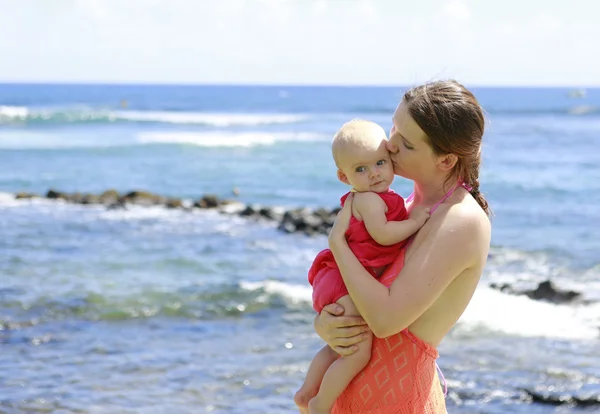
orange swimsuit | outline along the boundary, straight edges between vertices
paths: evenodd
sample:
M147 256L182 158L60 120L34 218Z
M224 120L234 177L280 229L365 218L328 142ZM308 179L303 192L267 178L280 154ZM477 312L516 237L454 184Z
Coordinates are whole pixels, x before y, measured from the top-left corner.
M350 414L354 413L367 414L437 414L446 413L445 400L436 371L437 350L406 329L399 333L383 339L373 338L371 361L350 383L335 403L332 414ZM389 287L400 272L404 263L405 247L396 260L382 275L380 282Z

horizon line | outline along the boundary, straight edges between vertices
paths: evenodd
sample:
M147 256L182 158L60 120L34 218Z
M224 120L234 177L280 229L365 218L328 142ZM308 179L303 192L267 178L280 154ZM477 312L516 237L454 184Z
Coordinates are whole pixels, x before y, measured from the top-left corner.
M44 85L67 86L170 86L211 87L295 87L312 87L367 88L394 88L415 86L428 82L411 82L403 84L366 84L306 83L271 83L249 82L245 83L235 82L181 82L181 83L165 81L80 81L34 80L10 80L0 79L0 85ZM538 88L573 89L595 89L600 88L600 84L524 84L510 84L476 83L460 82L472 88L529 88L534 89Z

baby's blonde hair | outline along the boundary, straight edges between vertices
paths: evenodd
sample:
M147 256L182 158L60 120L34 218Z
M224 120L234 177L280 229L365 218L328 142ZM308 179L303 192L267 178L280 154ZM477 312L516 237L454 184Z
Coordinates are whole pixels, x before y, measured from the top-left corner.
M342 126L336 133L333 138L332 145L332 154L336 165L340 168L340 159L345 151L353 147L368 149L377 149L381 145L381 141L387 139L386 133L382 127L374 122L361 119L353 119Z

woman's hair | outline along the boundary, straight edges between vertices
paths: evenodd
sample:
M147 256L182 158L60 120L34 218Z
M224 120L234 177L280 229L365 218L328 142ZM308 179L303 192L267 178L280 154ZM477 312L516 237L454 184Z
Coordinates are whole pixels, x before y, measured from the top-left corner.
M470 193L489 217L490 211L488 204L480 190L479 173L481 158L481 147L485 121L482 109L474 95L461 84L453 80L444 80L427 83L413 88L405 93L403 99L411 116L428 137L429 144L436 155L455 154L458 160L448 179L453 180L462 180L466 184L472 187Z

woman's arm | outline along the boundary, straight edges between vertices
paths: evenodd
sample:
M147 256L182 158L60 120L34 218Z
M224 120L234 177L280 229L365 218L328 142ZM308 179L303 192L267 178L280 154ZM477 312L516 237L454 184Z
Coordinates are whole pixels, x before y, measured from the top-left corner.
M405 240L421 228L429 216L428 210L423 209L423 212L414 216L401 221L387 221L386 214L386 206L384 201L376 193L368 192L354 194L352 203L362 219L369 234L378 244L386 246L398 243Z
M449 211L442 222L436 223L430 230L428 236L415 253L389 288L381 284L368 273L351 251L343 235L349 222L351 198L339 214L329 238L329 244L351 297L361 315L377 337L385 337L401 331L409 326L430 307L446 288L461 272L475 264L480 250L482 227L479 217L472 214Z

